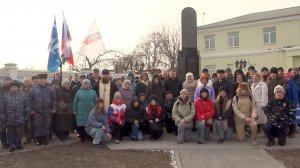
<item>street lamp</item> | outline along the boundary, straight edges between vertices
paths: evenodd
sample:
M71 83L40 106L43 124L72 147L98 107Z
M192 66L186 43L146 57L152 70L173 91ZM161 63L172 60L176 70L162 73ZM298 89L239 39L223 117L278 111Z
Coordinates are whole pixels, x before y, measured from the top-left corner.
M235 63L236 68L241 69L245 68L247 64L246 60L243 61L242 58L240 61L236 60Z

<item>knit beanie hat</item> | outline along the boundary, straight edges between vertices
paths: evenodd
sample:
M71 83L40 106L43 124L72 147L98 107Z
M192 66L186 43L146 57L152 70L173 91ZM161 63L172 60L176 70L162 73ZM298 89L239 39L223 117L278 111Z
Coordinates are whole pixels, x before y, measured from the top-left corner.
M262 69L261 67L261 72L266 71L270 72L269 71L267 67L263 67Z
M238 85L238 89L247 90L249 90L249 87L247 83L241 83Z
M284 89L281 85L277 85L274 89L274 95L276 92L280 92L285 93Z
M118 99L116 98L122 99L122 97L121 93L117 91L116 93L115 91L114 98L114 99Z
M180 92L180 96L181 94L185 94L188 95L188 91L186 89L182 89Z

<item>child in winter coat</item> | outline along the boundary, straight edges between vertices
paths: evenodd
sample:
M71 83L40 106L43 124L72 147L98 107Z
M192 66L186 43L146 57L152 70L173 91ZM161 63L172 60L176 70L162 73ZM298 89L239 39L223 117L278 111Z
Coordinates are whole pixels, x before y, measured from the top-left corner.
M116 92L114 95L114 98L112 104L109 106L108 111L108 117L109 123L112 133L112 138L114 139L114 143L119 144L121 139L122 128L123 128L125 124L125 120L124 116L125 114L126 106L122 101L122 96L120 92Z
M172 114L173 119L174 119L176 124L178 128L178 144L182 144L185 140L187 142L191 140L191 135L193 124L193 120L195 113L195 108L193 104L188 95L188 91L185 89L184 89L180 91L180 95L175 103L173 107Z
M3 112L6 120L7 136L9 147L9 151L12 152L16 149L21 150L23 149L21 141L22 140L23 130L25 122L25 120L29 118L30 106L30 104L28 98L24 93L19 91L20 85L21 84L17 81L13 81L10 87L10 91L4 94L1 100L0 111Z
M198 142L199 144L203 144L205 140L209 138L210 130L213 124L213 116L215 112L214 111L214 105L210 98L209 97L209 92L204 86L200 91L200 96L195 103L195 117L196 127L198 135Z
M157 99L155 96L151 96L149 99L150 104L148 106L146 110L147 110L147 117L146 115L147 120L148 130L150 134L150 138L155 140L160 138L162 136L163 132L163 116L161 106L157 103Z
M108 140L112 139L111 138L110 130L107 117L106 112L104 108L104 100L101 98L100 98L96 100L96 104L94 109L92 109L90 113L88 118L88 122L85 128L86 133L92 137L93 137L93 144L96 145L100 144L105 141Z
M138 98L134 98L131 104L131 107L127 108L126 107L125 116L126 125L129 125L131 128L131 133L130 133L132 141L139 141L143 140L143 135L141 130L144 126L146 114L146 112L140 105Z
M233 139L232 138L232 134L234 125L233 117L232 100L228 97L227 93L227 89L225 87L221 86L219 89L218 93L219 93L216 99L215 106L215 114L214 119L215 117L214 126L215 127L218 137L218 143L223 143L224 141L224 139L229 140Z

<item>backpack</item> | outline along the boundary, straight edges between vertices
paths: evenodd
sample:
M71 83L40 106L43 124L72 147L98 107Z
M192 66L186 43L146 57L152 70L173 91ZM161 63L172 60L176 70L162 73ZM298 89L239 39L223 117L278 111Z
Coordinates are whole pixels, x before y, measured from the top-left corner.
M192 106L192 102L190 101L189 101L190 108L190 110ZM180 103L177 101L176 105L177 109Z
M249 95L250 102L252 103L252 97L253 96ZM235 96L237 101L237 104L239 100L239 96Z

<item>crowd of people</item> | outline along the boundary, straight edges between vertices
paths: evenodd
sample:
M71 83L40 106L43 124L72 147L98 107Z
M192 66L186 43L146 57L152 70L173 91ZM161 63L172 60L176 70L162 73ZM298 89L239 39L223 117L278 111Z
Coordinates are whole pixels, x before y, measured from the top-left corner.
M22 150L24 144L35 142L37 146L47 145L54 132L61 141L68 139L69 135L76 129L81 142L91 139L93 144L97 145L102 144L111 139L118 145L124 136L129 136L134 142L143 140L145 134L149 134L151 139L158 140L164 132L176 134L179 144L190 141L193 130L197 133L197 143L202 144L209 140L210 133L214 130L218 138L217 143L222 143L232 139L234 133L238 141L243 141L249 136L252 145L257 145L257 138L265 136L269 139L266 146L271 146L275 144L275 137L278 137L278 144L282 146L286 144L286 137L294 138L299 119L296 119L296 109L299 105L300 91L300 76L298 68L292 68L285 72L282 67L262 68L260 72L256 71L254 66L250 66L246 75L240 68L233 73L230 68L217 70L211 77L207 69L202 70L197 81L191 73L187 73L184 83L178 80L175 70L164 71L160 74L153 74L150 81L147 73L142 73L137 79L131 71L123 78L112 79L109 70L105 69L100 73L99 69L95 69L88 76L75 74L69 79L62 79L59 74L54 74L51 84L47 82L47 74L39 74L30 78L26 78L22 81L13 80L9 77L4 79L3 85L0 89L0 121L1 143L3 148L9 148L10 153L17 149Z

